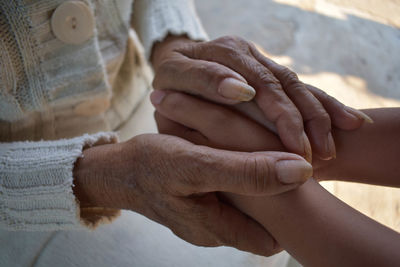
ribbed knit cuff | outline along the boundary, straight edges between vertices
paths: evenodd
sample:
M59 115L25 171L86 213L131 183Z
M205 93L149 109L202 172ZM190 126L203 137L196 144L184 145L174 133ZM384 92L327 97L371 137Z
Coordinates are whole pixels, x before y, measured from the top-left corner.
M117 136L113 133L99 133L92 135L85 135L76 138L53 141L27 142L0 143L0 227L11 230L44 231L82 228L86 222L80 218L80 213L78 204L72 190L73 182L73 170L75 161L82 155L83 148L98 145L117 142ZM97 214L97 219L102 220L101 216Z
M195 6L193 0L135 0L133 11L133 26L142 42L145 50L146 58L150 60L152 46L155 42L163 40L168 34L178 35L182 35L186 34L190 38L197 41L208 40L208 36L203 28L195 10Z

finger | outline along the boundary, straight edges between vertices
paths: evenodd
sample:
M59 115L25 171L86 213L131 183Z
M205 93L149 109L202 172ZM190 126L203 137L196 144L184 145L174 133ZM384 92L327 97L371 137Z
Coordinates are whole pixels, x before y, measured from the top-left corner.
M195 143L223 149L245 151L252 151L271 150L276 151L284 149L278 139L274 134L255 122L225 107L184 94L176 92L155 90L151 96L153 103L158 94L164 94L163 100L155 105L157 111L165 117L189 128L197 130L206 140L202 140L183 131L175 132L173 134Z
M240 250L245 251L264 256L271 256L281 251L281 248L269 232L264 229L261 225L235 208L225 203L219 202L217 209L213 209L209 219L212 222L218 222L209 226L210 230L214 233L218 244L237 248Z
M361 126L363 122L372 123L373 121L369 116L364 113L360 111L344 105L333 97L327 94L323 91L311 85L306 84L307 89L321 102L325 109L328 113L334 126L340 129L347 130L352 130L357 129Z
M161 64L157 70L153 83L153 88L159 90L172 89L182 91L196 95L200 95L210 100L221 103L228 104L233 104L242 101L249 101L254 97L256 92L252 87L248 85L246 79L231 69L218 63L201 60L190 59L178 53L177 56Z
M180 202L178 210L173 209L160 216L154 216L153 220L157 221L165 225L179 237L195 245L208 247L227 246L235 247L240 250L247 251L260 255L269 256L279 252L281 248L271 235L259 224L247 216L237 209L220 201L214 192L200 197L194 197Z
M249 84L256 89L256 101L264 113L267 119L275 125L278 133L283 143L288 150L303 156L311 161L311 147L303 126L303 118L296 107L283 90L280 83L269 69L259 62L246 51L232 49L236 45L220 45L217 41L214 46L209 43L201 43L189 46L182 49L182 53L191 58L216 62L226 66L245 77ZM247 42L242 46L249 48ZM225 43L230 43L229 38ZM236 39L231 42L237 43Z
M230 192L242 195L258 196L265 195L273 195L292 190L303 183L312 176L312 166L299 155L282 152L255 152L251 153L231 151L211 148L206 146L197 146L180 138L169 137L175 146L180 146L179 150L183 152L187 151L189 153L182 153L186 160L184 164L177 169L177 173L180 178L176 181L174 186L181 196L187 196L193 194L213 192ZM187 173L196 173L196 175L187 175Z
M207 138L197 131L184 126L184 125L180 124L169 119L163 116L158 112L156 111L154 115L157 125L159 133L171 135L183 138L195 144L200 145L211 145L211 144L207 139Z
M282 152L263 152L249 153L215 149L203 146L197 146L190 149L196 160L193 167L187 165L186 168L201 170L196 177L179 180L179 190L183 195L221 191L222 192L229 192L241 195L258 196L269 196L278 194L292 190L299 186L312 176L312 166L299 155Z
M299 155L282 152L261 152L251 153L212 149L203 146L199 152L203 155L199 162L202 166L203 171L202 180L197 189L201 192L219 191L237 193L235 194L256 196L267 195L275 195L292 190L303 183L312 176L312 166Z
M324 107L320 102L306 87L298 78L296 74L289 69L274 62L263 55L254 47L252 45L251 50L255 58L272 72L278 79L282 85L285 92L293 102L301 113L304 123L307 135L308 136L312 146L313 154L317 155L319 158L328 160L336 157L336 151L334 142L331 131L331 122L330 117Z

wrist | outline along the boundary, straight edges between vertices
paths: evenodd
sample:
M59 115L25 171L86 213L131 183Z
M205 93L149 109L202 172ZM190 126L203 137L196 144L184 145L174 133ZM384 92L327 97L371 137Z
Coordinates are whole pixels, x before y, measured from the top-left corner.
M112 202L113 196L112 187L108 188L106 186L107 183L106 178L110 178L105 170L110 170L110 163L106 161L108 157L114 158L112 155L114 147L118 144L111 144L107 145L103 145L87 148L83 150L82 157L78 158L76 162L73 170L74 184L73 191L82 208L89 207L94 207L117 208L115 203Z

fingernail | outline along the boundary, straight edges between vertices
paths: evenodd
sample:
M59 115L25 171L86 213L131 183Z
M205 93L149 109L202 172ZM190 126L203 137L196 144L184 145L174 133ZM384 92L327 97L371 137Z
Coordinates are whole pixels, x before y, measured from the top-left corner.
M299 141L303 144L304 154L305 155L301 155L306 159L307 162L311 163L312 161L312 152L311 145L307 136L304 131L301 138L301 141Z
M166 93L164 91L160 90L155 90L151 93L150 97L151 103L154 105L159 105L162 101L166 95Z
M224 97L233 100L245 101L249 101L255 97L256 93L256 92L254 88L243 82L234 78L225 78L220 84L218 89L218 93Z
M347 106L345 108L346 111L352 115L353 115L359 119L363 120L368 123L371 123L371 125L374 121L368 115L361 111Z
M331 132L329 132L327 138L326 149L328 157L322 159L325 160L330 160L336 158L336 150L334 140Z
M286 184L290 184L294 183L303 182L312 176L313 172L312 166L307 162L303 160L283 160L276 162L275 166L278 178L281 183Z

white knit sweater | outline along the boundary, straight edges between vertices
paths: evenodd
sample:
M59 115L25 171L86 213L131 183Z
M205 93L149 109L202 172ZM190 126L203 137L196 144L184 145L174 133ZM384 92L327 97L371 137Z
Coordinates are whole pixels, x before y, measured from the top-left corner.
M203 40L207 38L196 15L193 0L134 0L115 0L82 0L95 15L95 35L83 44L73 46L61 43L52 33L49 22L51 14L64 0L13 1L0 0L0 123L13 123L23 120L33 113L60 106L76 105L80 101L100 96L111 97L114 81L118 74L117 60L125 50L127 39L132 4L133 6L132 24L143 44L148 59L154 42L162 40L168 33L177 34L185 34L196 40ZM0 143L0 227L12 230L53 230L73 228L79 228L81 224L78 205L72 191L73 181L72 172L76 159L81 156L84 147L107 143L118 142L115 133L100 133L89 135L83 135L75 138L52 141L28 141Z

